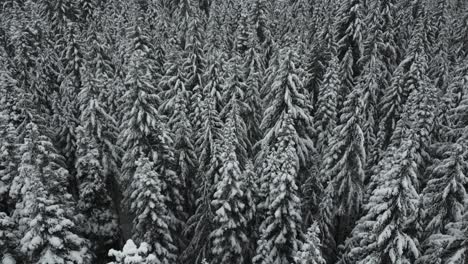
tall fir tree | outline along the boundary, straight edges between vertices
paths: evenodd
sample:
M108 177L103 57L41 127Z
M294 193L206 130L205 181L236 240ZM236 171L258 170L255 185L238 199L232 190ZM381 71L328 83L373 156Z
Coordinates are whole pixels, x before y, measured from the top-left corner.
M170 216L166 207L165 201L167 198L162 194L163 189L160 177L156 171L153 163L143 156L136 162L137 168L131 183L131 193L129 197L130 210L134 216L133 236L134 240L141 243L146 241L150 246L150 251L154 254L156 258L154 263L168 264L174 262L176 258L176 246L174 245L169 226L171 222Z
M21 251L31 263L49 263L54 262L63 263L67 262L78 263L88 263L91 259L92 254L89 250L89 242L80 236L73 218L74 210L71 195L66 192L66 183L67 171L57 162L60 158L47 137L40 135L37 127L33 122L27 125L27 134L24 142L21 146L22 157L19 169L19 176L23 182L20 193L21 201L16 204L15 216L22 232L21 245Z
M317 133L317 141L316 143L318 151L323 151L328 147L336 125L338 113L337 114L338 93L342 84L339 78L339 66L337 57L333 57L330 61L326 72L321 83L319 92L316 112L314 117Z
M215 190L211 204L215 213L214 224L214 229L211 234L212 242L212 249L213 261L218 263L244 263L246 248L248 244L247 229L248 219L245 211L246 209L244 187L243 188L241 167L236 153L237 139L235 131L236 125L236 114L233 108L229 113L222 135L223 135L222 154L221 153L222 164L220 170L220 179L215 185Z
M284 264L296 263L294 257L296 252L299 248L303 235L300 227L302 220L300 210L300 200L298 193L297 179L299 166L299 157L296 151L296 141L297 133L294 127L293 115L286 113L280 118L279 133L276 139L276 143L270 150L272 154L274 169L269 172L269 176L270 182L268 195L262 203L266 206L266 217L261 224L260 229L261 234L257 246L257 254L253 259L254 263L265 263Z
M77 127L77 159L75 164L77 181L79 185L78 190L79 197L77 205L82 232L93 244L94 250L99 257L106 256L109 246L117 240L119 233L117 221L117 217L114 210L115 206L111 198L107 187L108 181L107 176L100 161L100 154L97 143L87 132L83 127Z
M354 90L347 98L342 109L340 124L334 131L334 135L324 155L321 173L324 180L328 185L325 192L331 192L334 194L324 194L332 197L331 202L325 198L323 206L325 211L332 212L331 218L327 213L322 214L323 224L329 226L329 229L335 231L331 234L325 233L326 236L332 236L336 245L342 244L345 240L354 226L355 222L361 215L362 209L365 177L366 151L364 145L364 136L361 127L362 121L361 114L363 110L362 99L362 91L358 90ZM335 256L326 256L332 260ZM334 245L325 245L325 247L329 247Z

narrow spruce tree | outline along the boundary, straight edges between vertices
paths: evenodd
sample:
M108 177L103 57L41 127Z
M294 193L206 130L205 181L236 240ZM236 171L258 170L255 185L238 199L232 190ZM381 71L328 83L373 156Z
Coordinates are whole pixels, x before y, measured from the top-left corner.
M463 145L459 144L454 144L446 147L443 152L442 159L429 168L430 176L428 183L422 192L422 203L423 209L421 218L425 228L422 237L424 238L423 247L424 250L422 256L418 259L418 263L437 263L437 260L443 258L443 254L439 254L440 250L446 250L444 247L436 248L435 241L444 236L452 236L451 224L465 222L464 218L467 196L465 187L467 180L465 173L468 165L465 159L465 149Z
M297 55L294 50L289 50L282 58L281 65L278 71L274 76L274 80L272 84L271 89L266 98L264 98L266 106L264 110L264 115L260 127L264 132L263 138L258 142L260 150L257 156L257 160L262 160L266 155L279 133L281 127L280 123L282 116L288 114L293 121L293 125L296 131L294 140L296 145L295 147L301 166L306 166L311 159L314 150L313 143L310 137L313 131L312 126L312 119L306 105L306 97L304 94L302 80L302 70L299 68Z
M81 227L83 232L92 243L95 250L98 255L106 254L109 248L106 248L118 238L119 233L116 215L114 211L114 204L110 196L107 186L108 180L100 161L100 153L96 142L86 131L83 127L77 127L77 160L75 166L79 197L77 205Z
M20 242L21 246L20 250L26 257L27 261L34 263L48 263L53 262L64 263L68 262L85 264L91 261L92 254L89 249L89 242L80 236L73 218L75 214L71 195L66 192L66 183L67 171L56 162L58 157L49 139L39 134L37 127L33 122L27 125L27 134L21 147L22 157L19 169L19 176L23 182L19 193L21 201L16 204L15 217L22 232Z
M319 151L323 151L327 148L333 134L333 131L336 125L338 113L337 112L338 92L341 86L341 82L339 78L339 66L337 57L333 57L329 62L325 75L319 89L317 107L314 119L318 136L316 144Z
M297 137L297 133L294 128L292 115L284 114L280 120L280 132L277 136L275 145L271 147L273 162L276 168L270 171L271 175L268 176L270 182L268 195L263 202L267 206L266 211L266 217L262 222L260 228L261 233L257 246L257 255L253 258L253 262L261 264L269 263L280 264L286 264L295 263L295 254L301 244L302 234L300 227L302 220L300 212L300 199L298 196L298 191L297 180L299 164L299 159L296 149L295 137Z
M214 223L214 229L211 234L213 261L217 263L244 263L244 259L246 250L246 245L248 244L247 229L248 220L245 214L246 204L244 204L245 200L245 196L242 179L242 173L239 161L236 152L236 143L237 139L235 131L236 114L231 110L222 133L223 137L222 152L221 156L222 164L220 170L220 179L215 185L215 190L211 204L215 213Z
M308 229L307 233L305 236L305 241L298 251L295 258L297 264L326 264L325 260L322 256L321 250L320 233L320 229L318 224L315 221Z
M364 136L361 128L362 120L361 115L363 108L361 99L362 91L354 90L347 98L342 109L340 117L340 125L334 130L334 134L329 146L325 152L321 172L323 178L323 182L328 184L325 192L332 192L332 194L324 194L332 197L331 202L328 200L324 200L322 209L332 213L331 218L325 213L322 214L324 220L323 225L331 226L332 234L326 233L326 236L333 236L335 244L339 245L343 243L353 228L356 220L361 216L363 200L365 174L364 170L366 161L366 151L364 145ZM325 247L334 246L325 244Z
M121 251L113 249L109 250L109 256L116 259L109 263L110 264L146 264L165 263L163 262L157 262L156 255L149 253L150 249L150 245L146 242L142 242L138 248L133 241L130 239L126 241L126 242Z
M175 252L178 249L174 246L169 225L171 221L165 202L166 198L162 192L162 184L160 177L156 171L153 163L143 156L136 162L137 168L132 180L130 188L131 192L128 201L130 205L130 210L134 216L133 234L133 238L137 243L147 242L150 246L150 250L155 256L155 263L169 264L174 262L176 258Z

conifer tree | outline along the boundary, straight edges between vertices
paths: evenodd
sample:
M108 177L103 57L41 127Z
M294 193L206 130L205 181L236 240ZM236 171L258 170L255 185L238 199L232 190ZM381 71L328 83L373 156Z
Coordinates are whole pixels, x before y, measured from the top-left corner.
M248 88L242 77L242 73L236 63L240 58L234 58L230 69L231 75L226 82L226 86L224 88L224 92L223 97L225 102L225 106L220 114L226 120L229 114L233 114L235 128L236 142L235 150L237 154L237 158L242 169L244 169L246 163L249 156L249 152L252 148L251 143L247 135L247 129L245 119L250 111L250 107L246 102L246 91Z
M466 260L467 232L467 226L466 213L462 219L464 220L447 224L446 229L447 230L446 234L435 234L430 237L425 245L425 253L418 259L417 264L427 263L431 264L438 263L462 263Z
M174 263L176 256L173 254L177 251L173 243L169 226L171 222L166 206L165 201L167 198L163 195L161 186L163 185L159 178L160 176L156 171L153 163L143 156L136 162L137 168L131 183L131 192L129 198L130 210L134 216L133 237L134 240L141 243L149 240L150 250L155 256L155 263L161 263L165 264Z
M310 138L312 131L312 119L306 107L306 96L304 95L301 77L301 70L297 65L297 54L292 50L287 52L284 56L278 73L275 77L270 91L265 99L266 106L264 110L264 115L260 127L264 132L264 137L258 143L261 149L257 156L258 160L264 159L270 147L274 142L278 134L281 127L279 121L287 112L294 121L294 127L297 132L294 139L296 146L295 148L297 152L301 166L306 166L310 160L313 153L313 144Z
M427 42L423 20L419 18L419 21L415 28L413 37L411 41L407 55L403 61L399 64L394 73L392 78L391 85L382 98L380 109L381 109L380 115L379 131L377 135L380 145L380 150L384 150L390 143L393 132L403 112L405 104L411 92L420 88L427 69L427 57L426 50Z
M302 236L300 227L302 220L300 214L300 199L298 196L298 187L296 183L297 179L299 164L299 159L296 149L295 137L297 137L297 133L294 128L292 114L285 114L281 117L280 130L276 140L277 142L271 150L273 154L273 161L276 165L276 169L269 172L272 174L267 177L271 180L269 188L269 194L263 202L267 207L266 217L263 221L260 227L261 233L260 238L257 244L257 254L253 259L253 263L271 263L278 264L295 263L294 256L299 247Z
M224 77L225 66L222 57L216 57L211 60L208 67L207 71L203 77L205 78L206 84L203 89L203 94L210 97L211 99L215 101L215 106L217 111L221 112L223 108L225 103L223 100L223 90L226 81Z
M17 93L19 92L16 81L11 76L9 70L3 62L0 62L0 89L0 137L1 135L0 144L0 212L10 212L11 201L8 196L11 184L17 173L17 167L20 159L18 151L18 142L17 127L20 112L16 109L18 101Z
M182 222L185 217L182 210L183 199L181 195L181 180L174 170L175 159L174 159L173 140L165 123L165 118L158 109L161 105L161 99L156 87L153 84L153 80L151 64L152 60L147 58L145 53L147 50L141 50L137 44L130 59L125 84L127 91L124 96L124 103L120 111L124 114L121 124L121 132L119 137L119 141L125 152L122 162L123 183L128 185L136 169L135 162L143 154L155 163L155 168L160 175L164 187L163 192L167 195L166 204L172 221L170 226L175 235L180 232Z
M341 2L337 12L337 17L335 25L336 29L335 38L337 42L337 54L341 67L340 75L341 75L343 85L341 90L338 92L340 96L346 95L353 88L353 79L360 74L361 71L357 61L362 57L363 49L364 14L364 3L360 0L349 0Z
M427 245L431 244L431 235L442 234L447 234L446 228L448 224L462 221L466 203L466 192L465 185L467 180L465 173L467 166L464 156L464 147L459 144L454 144L446 147L441 160L429 168L430 175L428 183L422 192L422 204L423 208L422 217L425 226L423 237L428 239L423 243ZM425 260L424 256L421 260Z
M211 232L213 261L217 263L243 263L244 259L245 247L248 242L247 233L247 228L248 220L245 214L246 204L244 204L244 199L245 195L242 180L242 174L240 164L237 158L236 150L237 140L235 130L236 126L236 122L234 110L231 110L222 133L223 137L222 152L221 156L222 164L220 170L220 179L215 185L215 190L211 204L215 213L214 224L214 230Z
M109 264L151 264L162 263L157 261L155 255L148 252L150 247L148 243L142 242L138 248L133 241L130 239L126 241L126 242L121 252L112 248L109 252L109 256L115 258L115 261L110 262Z
M197 132L196 151L198 158L197 183L197 196L195 213L188 219L187 226L185 233L191 235L190 241L182 256L183 261L190 262L195 258L197 263L204 258L208 257L210 250L208 241L210 233L212 230L212 222L215 216L211 206L215 183L220 179L219 170L221 163L219 156L221 152L220 145L222 124L218 112L215 107L214 101L210 97L206 97L201 106L202 112L202 128Z
M18 238L18 233L15 229L15 221L4 212L0 212L0 252L1 256L0 259L1 263L15 263L15 258L16 260L18 256L17 252L18 253L16 249L19 243Z
M337 58L333 57L329 63L329 65L323 79L318 96L317 109L314 117L314 121L317 128L317 147L320 152L327 148L330 141L337 122L337 108L338 92L341 86L341 82L339 78L339 67Z
M261 43L265 42L270 35L270 34L267 22L268 11L267 6L267 1L263 0L254 0L250 9L250 24L252 25L256 32L258 38L260 42Z
M107 178L104 170L100 162L100 155L96 141L90 136L83 127L77 127L77 160L75 165L78 184L79 199L77 205L80 215L83 232L92 243L98 253L107 252L106 245L114 241L118 236L118 229L116 216L113 210L114 205L106 187L107 183Z
M21 251L30 263L49 263L54 262L63 263L67 262L76 263L88 263L91 259L88 241L79 236L77 229L72 217L74 212L70 194L65 191L67 171L57 162L59 158L49 139L39 134L37 127L33 122L27 125L27 134L21 147L22 157L19 167L19 177L22 181L22 187L20 192L21 202L17 203L15 215L22 231L21 246Z
M325 153L321 173L324 181L330 185L326 188L326 192L331 192L334 194L324 194L332 197L331 201L325 200L324 206L328 212L332 212L332 218L324 217L324 225L331 226L334 233L325 235L332 235L336 244L339 245L344 242L347 236L352 229L356 220L360 217L363 200L365 174L364 171L366 160L366 153L364 145L364 136L361 127L361 114L363 108L361 98L362 93L358 90L354 90L348 97L343 107L340 119L340 125L336 127L333 137ZM322 216L328 216L325 212Z
M315 221L308 229L307 233L305 236L305 241L301 247L298 251L296 255L296 264L324 264L326 263L323 257L321 252L320 233L320 229L318 224Z
M177 65L172 65L168 70L162 79L160 85L165 88L164 97L167 98L161 107L162 111L169 114L168 127L174 136L174 156L176 163L176 172L179 176L184 187L184 197L186 204L186 209L191 212L194 208L196 179L195 179L198 162L196 154L193 134L194 132L190 121L188 117L188 110L190 94L186 89L184 83L185 79Z
M112 114L112 109L108 102L106 97L112 94L113 87L111 81L115 76L114 71L114 67L108 55L108 47L104 42L103 36L91 33L88 40L92 48L87 55L87 70L83 78L83 87L78 95L78 99L80 106L80 124L92 138L96 141L98 149L100 153L100 163L103 168L106 175L114 177L118 175L120 169L119 166L122 149L116 143L119 131L118 122Z
M416 235L417 226L419 199L418 189L419 183L417 178L418 174L418 168L414 151L415 143L410 140L406 140L398 149L392 149L395 153L389 164L379 173L379 185L373 190L372 194L364 208L367 212L359 221L353 231L352 235L356 242L350 252L351 263L414 263L420 254L419 242Z

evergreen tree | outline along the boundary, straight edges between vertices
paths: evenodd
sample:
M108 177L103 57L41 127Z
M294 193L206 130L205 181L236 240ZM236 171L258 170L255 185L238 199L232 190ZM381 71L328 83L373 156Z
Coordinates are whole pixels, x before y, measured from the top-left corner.
M271 150L273 154L273 162L277 168L269 172L272 174L267 177L271 180L269 188L269 194L263 202L267 207L266 217L260 226L261 236L257 244L257 255L253 258L254 263L273 263L278 264L295 263L294 256L299 247L302 236L300 226L302 220L300 214L300 199L298 196L298 187L296 183L298 173L299 159L296 149L295 137L297 137L297 133L294 128L292 115L284 114L280 121L280 132L277 136L277 142Z
M246 90L248 89L242 78L242 73L236 63L240 58L235 58L232 62L230 71L231 75L225 84L223 97L225 102L225 106L220 114L226 120L229 114L233 113L235 128L236 142L235 150L237 154L237 158L242 169L244 168L250 153L249 151L252 149L251 144L247 135L247 128L245 123L245 119L250 111L249 105L245 101Z
M366 153L364 145L364 136L361 128L362 98L362 93L358 90L354 90L348 97L342 110L340 124L334 131L334 135L326 152L323 159L323 166L321 171L324 182L328 183L329 187L326 188L326 192L333 192L331 201L325 200L324 207L330 207L325 209L333 214L331 218L325 217L324 225L333 226L334 234L326 234L333 236L336 244L339 245L344 242L346 238L352 229L356 220L360 217L363 200L365 174L364 171L366 159ZM323 216L328 216L324 212Z
M100 163L106 175L115 178L119 175L120 169L120 159L122 154L122 150L116 143L119 131L118 125L118 121L112 111L117 109L112 106L117 103L110 100L116 100L115 94L121 92L112 84L112 79L117 78L113 63L109 55L109 48L103 35L95 32L90 32L87 41L90 48L87 54L87 62L86 66L87 70L83 77L83 87L78 95L78 99L80 106L80 124L92 137L96 141L98 149L100 153Z
M318 150L325 150L330 142L333 132L337 122L337 108L338 92L341 86L341 82L339 78L339 67L337 58L333 57L330 62L321 85L318 97L317 108L316 113L314 117L314 121L317 128L317 146Z
M464 147L458 143L451 146L448 145L443 154L442 159L435 164L429 169L430 173L429 181L422 192L422 205L424 209L422 213L422 221L425 225L423 237L427 238L424 243L426 246L424 256L419 259L423 263L430 263L429 258L434 256L430 254L433 235L441 234L448 235L446 227L451 223L461 222L465 211L466 199L466 191L465 186L467 180L465 174L467 164L464 157Z
M213 100L208 96L203 102L201 106L202 112L202 128L197 132L196 151L198 158L197 185L196 187L197 191L196 209L194 214L188 220L185 232L191 236L190 242L181 257L184 262L191 263L195 257L197 263L207 257L210 250L208 242L213 223L212 222L215 216L211 204L212 199L214 192L214 187L216 183L220 178L219 171L221 164L219 156L221 152L220 148L221 130L222 124Z
M194 187L196 186L195 177L197 165L197 158L195 152L195 145L193 141L193 129L190 121L188 117L188 110L190 94L185 88L184 81L185 80L177 66L173 64L162 79L161 85L168 86L164 96L168 99L162 104L162 110L170 115L168 122L168 126L174 136L174 150L176 165L176 172L179 176L184 187L184 196L186 203L186 209L192 210L194 207L195 196Z
M115 261L110 262L109 264L151 264L160 263L162 262L157 262L155 254L149 254L150 248L149 244L143 241L138 248L133 241L130 239L126 241L122 251L111 249L109 252L109 256L115 258Z
M244 257L245 247L248 242L246 231L248 220L245 214L246 205L243 200L245 195L242 183L242 174L239 162L236 153L236 142L237 140L235 132L235 113L231 111L225 124L223 131L223 150L221 155L222 163L220 170L220 179L215 185L215 190L211 204L216 215L214 219L214 230L211 232L213 261L217 263L244 263Z
M364 11L364 3L360 0L348 0L346 1L342 1L337 12L337 18L335 23L336 33L335 39L337 40L337 53L338 59L341 65L341 71L340 73L343 85L338 92L340 96L344 96L352 90L354 78L360 74L361 70L358 64L359 59L362 57L363 51Z
M12 218L5 213L0 211L0 252L1 256L0 259L1 263L15 263L15 259L16 259L18 255L16 249L19 243L17 235L17 231L15 229L15 223Z
M326 262L322 256L321 249L321 245L319 235L320 237L320 229L318 223L313 223L308 229L307 233L305 236L305 242L298 251L296 255L296 263L301 264L325 264Z
M165 203L166 197L163 195L161 187L162 183L159 178L161 176L155 171L154 164L148 160L150 159L142 157L136 162L137 168L131 183L131 193L129 197L130 210L134 216L133 237L137 242L149 241L150 250L155 256L155 263L174 263L176 256L174 255L176 248L173 244L173 240L171 236L169 225L171 221Z
M210 97L211 99L215 101L215 106L217 111L221 112L224 106L223 95L223 90L226 81L224 77L225 67L222 57L217 57L212 59L209 64L207 71L204 76L206 83L203 89L203 94Z
M294 120L294 128L298 132L294 134L295 147L301 166L306 166L312 157L313 149L313 144L310 138L312 131L312 119L306 107L306 98L303 91L301 76L301 69L297 67L297 56L294 51L289 51L283 58L279 71L275 78L270 91L265 99L266 106L260 127L264 132L264 138L257 143L262 147L257 157L258 160L263 159L268 151L270 146L275 143L275 140L279 133L281 127L279 122L285 114L289 114L290 118Z
M350 251L351 263L414 263L420 254L419 244L416 232L418 215L419 199L418 189L419 183L417 178L418 174L418 168L414 151L415 143L409 140L402 143L401 147L397 149L390 149L396 152L388 165L379 173L379 184L373 192L364 208L366 213L359 221L353 231L352 235L356 242L355 247Z
M419 258L417 263L427 263L431 264L436 263L462 263L466 260L467 232L467 228L466 213L463 220L457 222L451 223L446 226L447 231L446 234L434 234L427 240L427 244L425 244L426 250L424 255Z
M260 43L263 43L268 38L270 34L267 22L268 11L267 6L267 2L263 0L254 0L250 8L250 24L253 25Z
M181 184L180 178L175 174L174 169L175 160L172 146L173 141L164 121L165 118L161 114L158 109L161 104L161 99L152 83L151 68L148 60L144 52L137 48L133 53L128 66L129 70L126 77L125 84L127 91L124 96L125 103L122 106L121 110L124 115L121 124L121 132L119 137L120 143L125 151L122 162L123 183L128 184L136 169L135 162L143 154L155 163L155 168L160 175L164 187L163 191L167 196L166 203L172 221L170 227L173 228L174 236L179 232L181 223L185 217L182 208L183 199L180 192Z
M391 85L382 98L380 109L381 109L380 115L379 131L377 135L380 144L379 149L384 150L390 144L392 136L399 119L400 119L409 96L412 91L419 89L422 84L424 84L427 67L427 56L426 51L427 42L423 20L420 18L418 23L415 27L414 34L410 44L408 52L404 60L397 67L392 78Z
M21 145L22 157L19 167L19 177L23 181L20 193L22 201L16 204L15 216L23 232L20 242L22 251L30 263L88 263L91 259L91 252L89 252L88 241L79 236L77 229L72 217L74 212L70 194L65 191L65 179L67 171L53 160L59 159L50 141L47 137L39 135L37 127L33 122L27 126L27 133L24 144Z
M11 76L8 69L1 61L0 64L0 90L0 137L1 135L0 144L0 212L10 212L11 201L8 196L11 184L17 173L17 168L20 158L18 154L18 138L16 125L18 125L19 113L16 107L19 99L17 94L19 91L16 85L17 83Z
M106 175L100 162L100 155L97 144L86 132L84 128L78 126L77 131L78 138L77 147L77 160L75 165L78 184L79 199L77 204L77 208L82 215L80 215L83 232L86 236L93 244L97 253L107 252L106 246L114 241L118 236L118 229L116 216L113 210L114 206L111 198L108 193Z

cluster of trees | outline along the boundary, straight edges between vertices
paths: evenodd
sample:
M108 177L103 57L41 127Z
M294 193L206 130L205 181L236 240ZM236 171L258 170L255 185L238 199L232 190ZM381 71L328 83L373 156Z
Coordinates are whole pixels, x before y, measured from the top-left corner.
M75 264L100 263L207 264L342 264L465 263L468 238L468 6L467 0L151 0L3 0L0 9L0 263Z

